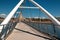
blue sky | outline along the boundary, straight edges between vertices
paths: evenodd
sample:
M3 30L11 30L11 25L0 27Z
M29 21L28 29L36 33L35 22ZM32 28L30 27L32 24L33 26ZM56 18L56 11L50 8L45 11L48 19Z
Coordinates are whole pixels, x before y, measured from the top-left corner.
M60 16L60 0L33 0L40 4L42 7L44 7L45 9L48 10L52 15L54 15L54 16ZM4 13L7 15L10 13L11 10L16 6L17 3L21 0L0 0L0 13ZM37 16L45 16L46 15L39 10L39 9L18 9L19 12L20 10L22 11L24 17L37 17ZM22 5L25 5L25 6L35 6L30 2L28 0L25 0L25 2ZM23 10L23 11L22 10Z

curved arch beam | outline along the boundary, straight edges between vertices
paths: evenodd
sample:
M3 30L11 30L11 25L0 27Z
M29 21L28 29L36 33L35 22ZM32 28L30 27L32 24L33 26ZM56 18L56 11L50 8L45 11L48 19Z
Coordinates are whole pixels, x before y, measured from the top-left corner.
M34 1L32 0L28 0L30 1L36 5L38 8L39 6L39 9L43 12L51 19L54 24L59 25L60 25L60 22L52 15L40 5Z
M1 24L1 25L6 24L8 24L10 20L13 16L19 7L23 2L25 0L21 0L13 9L5 19ZM3 27L4 26L0 26L0 33L2 31Z

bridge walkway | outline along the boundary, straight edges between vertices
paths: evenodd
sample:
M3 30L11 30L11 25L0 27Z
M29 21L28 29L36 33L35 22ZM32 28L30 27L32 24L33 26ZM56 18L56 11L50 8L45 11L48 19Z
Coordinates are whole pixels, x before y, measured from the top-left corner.
M48 37L49 38L49 37L35 30L36 30L32 28L29 25L25 24L26 23L20 22L20 23L17 23L16 27L15 28L12 33L7 38L6 40L47 40L41 37L38 37L39 34L40 36ZM38 34L38 35L36 35L34 36L34 34ZM25 31L28 31L28 32L25 32ZM32 33L34 33L33 36ZM31 33L29 33L30 31ZM23 31L24 30L24 31Z

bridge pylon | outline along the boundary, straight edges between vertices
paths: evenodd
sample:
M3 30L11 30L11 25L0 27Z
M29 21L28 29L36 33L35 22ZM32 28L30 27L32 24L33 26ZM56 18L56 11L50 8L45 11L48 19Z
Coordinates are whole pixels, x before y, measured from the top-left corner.
M19 15L18 19L19 21L20 22L24 20L24 17L22 16L22 12L20 12Z

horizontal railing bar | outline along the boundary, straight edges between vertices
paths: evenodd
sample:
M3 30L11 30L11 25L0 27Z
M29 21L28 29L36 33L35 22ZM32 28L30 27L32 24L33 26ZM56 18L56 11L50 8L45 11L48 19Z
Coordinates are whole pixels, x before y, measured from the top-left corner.
M39 7L27 7L21 6L18 8L23 8L34 9L39 9Z

